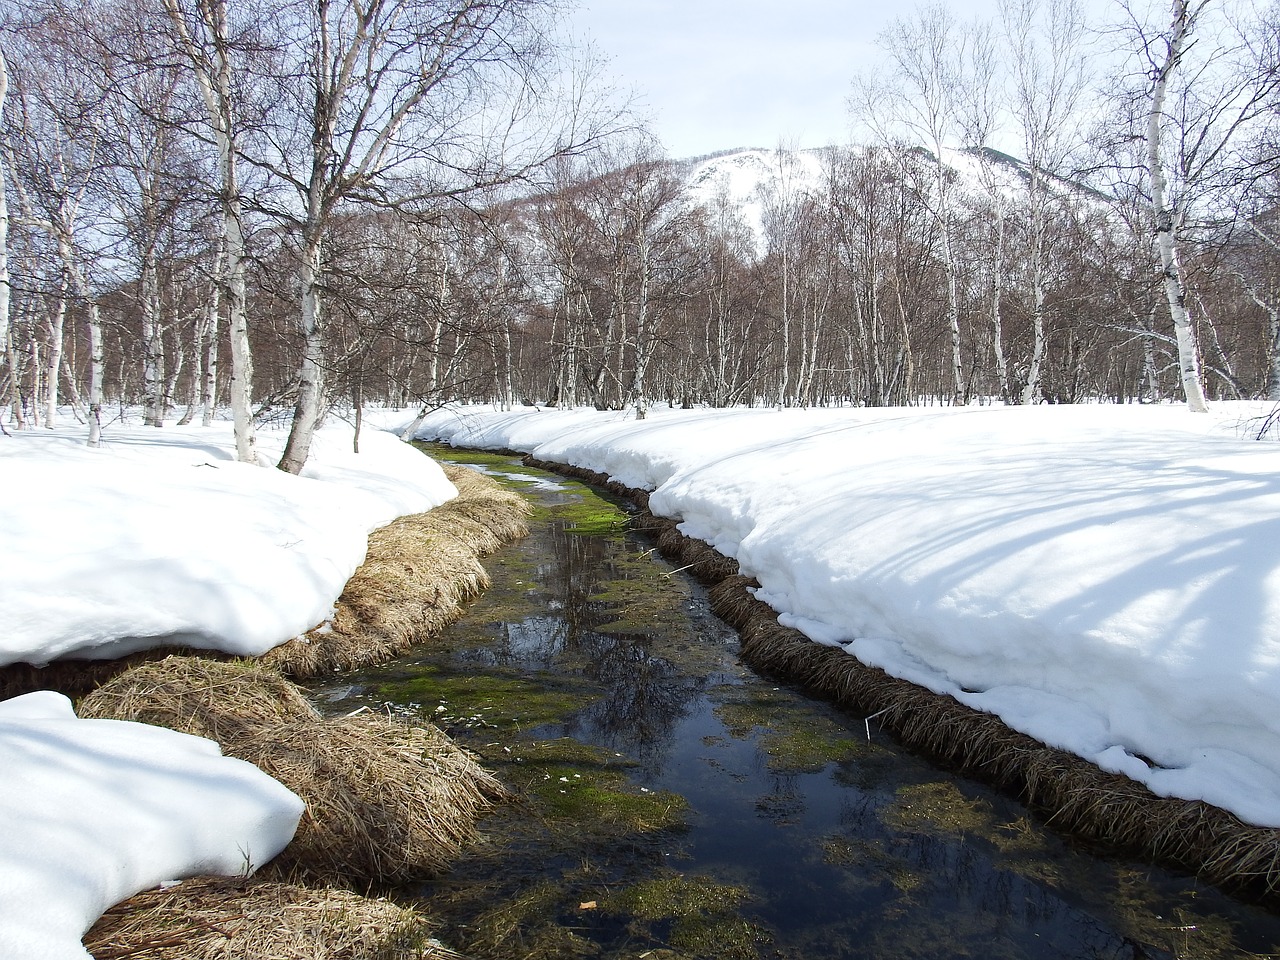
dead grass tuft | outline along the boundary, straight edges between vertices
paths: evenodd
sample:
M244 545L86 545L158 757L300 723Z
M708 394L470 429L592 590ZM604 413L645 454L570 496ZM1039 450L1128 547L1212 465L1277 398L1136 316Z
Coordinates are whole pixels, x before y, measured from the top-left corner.
M257 661L217 661L199 657L170 655L161 660L139 664L99 687L80 702L78 712L81 716L135 721L158 725L214 740L225 746L254 736L262 731L293 723L317 723L321 717L301 689L280 676L277 672Z
M432 726L416 727L374 713L323 720L296 686L257 663L222 663L192 658L172 657L126 672L83 700L80 715L153 723L217 740L226 754L254 764L302 797L307 807L293 842L265 869L274 875L325 883L358 884L417 881L435 876L450 864L475 836L475 820L483 810L507 797L507 791L465 751Z
M145 891L109 909L82 939L87 950L98 960L368 960L461 960L459 955L430 939L432 923L412 908L338 889L312 889L290 884L252 879L205 878L188 880L170 888Z
M272 743L261 743L241 755L304 797L308 805L292 844L266 868L272 875L330 883L402 883L426 880L441 874L477 836L475 822L480 813L511 795L467 753L434 726L416 727L375 713L324 721L320 726L295 724L274 731Z
M401 518L371 533L365 562L353 573L337 603L333 621L272 650L262 659L285 674L301 679L384 663L440 631L461 615L462 605L488 587L488 577L478 558L527 533L528 505L524 499L477 471L447 465L444 471L459 490L458 497L426 513Z

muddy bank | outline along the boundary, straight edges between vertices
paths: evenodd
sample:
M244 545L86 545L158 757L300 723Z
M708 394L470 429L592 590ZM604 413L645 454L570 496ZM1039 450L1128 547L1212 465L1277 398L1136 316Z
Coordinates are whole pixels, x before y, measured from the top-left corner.
M740 632L743 659L758 670L803 687L873 719L875 726L944 765L1010 792L1041 813L1056 829L1173 867L1189 870L1207 881L1274 906L1280 903L1280 831L1248 825L1224 810L1202 802L1158 797L1133 780L1103 771L1073 754L1054 749L1007 727L1001 720L865 665L842 650L818 645L796 630L779 625L776 613L749 591L759 584L739 573L737 562L678 532L677 521L649 513L647 492L628 488L595 471L525 457L529 465L591 483L631 502L639 510L635 525L655 539L660 552L708 586L714 612Z

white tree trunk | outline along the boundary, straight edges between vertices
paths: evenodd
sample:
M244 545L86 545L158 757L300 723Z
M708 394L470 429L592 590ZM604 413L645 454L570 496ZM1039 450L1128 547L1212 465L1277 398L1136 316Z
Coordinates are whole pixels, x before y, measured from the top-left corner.
M1013 396L1009 378L1008 361L1004 351L1003 323L1002 318L1005 263L1006 219L1003 202L995 196L996 235L993 256L991 309L994 359L1002 400L1006 403L1013 403Z
M959 266L954 248L950 190L939 144L935 161L936 179L938 194L938 221L940 230L941 252L947 287L946 313L951 345L951 361L953 385L953 405L964 405L968 402L964 379L959 298Z
M234 118L234 96L227 24L227 0L197 0L197 12L212 41L212 52L199 49L187 28L178 0L164 0L167 13L184 47L206 107L217 151L221 182L223 265L221 276L227 301L228 331L232 367L228 384L229 400L232 410L237 461L257 464L256 436L252 416L252 360L248 335L245 277L245 250L242 200L238 184ZM205 372L211 387L216 388L216 340Z
M67 283L64 272L57 301L49 322L49 347L46 359L46 400L45 423L46 428L51 429L56 428L59 399L59 388L63 353L62 349L64 328L67 304Z
M162 366L163 358L156 256L152 245L143 254L142 271L140 283L143 361L144 407L144 425L163 427L163 379Z
M283 454L278 466L284 472L300 474L309 454L311 443L324 413L324 337L320 288L322 264L323 244L318 229L310 228L305 234L298 275L301 292L300 327L304 341L293 421Z
M201 374L200 379L201 384L199 401L202 426L208 427L212 425L215 417L217 398L218 347L219 337L219 298L214 295L206 313L202 341L200 347Z
M9 220L5 179L0 175L0 343L8 344L10 320L10 279L8 259L8 234ZM0 51L0 118L2 118L8 91L8 79L7 62ZM15 375L15 371L11 368L11 376Z
M1167 185L1163 167L1161 136L1164 106L1169 80L1177 68L1194 24L1185 0L1173 0L1173 13L1166 59L1154 74L1146 134L1147 160L1156 243L1161 263L1164 288L1173 324L1178 351L1180 372L1188 409L1193 412L1206 412L1208 408L1201 379L1197 342L1188 307L1177 232L1179 218L1169 206L1166 195Z
M98 447L101 443L101 415L103 399L103 388L105 368L105 355L100 312L96 299L87 301L88 321L90 337L90 378L88 402L88 430L87 446Z
M1045 322L1045 262L1046 198L1044 194L1045 186L1038 166L1033 162L1030 173L1029 190L1031 210L1031 227L1032 233L1030 254L1031 264L1033 346L1026 383L1022 392L1021 401L1024 405L1035 404L1039 398L1041 370L1046 347Z

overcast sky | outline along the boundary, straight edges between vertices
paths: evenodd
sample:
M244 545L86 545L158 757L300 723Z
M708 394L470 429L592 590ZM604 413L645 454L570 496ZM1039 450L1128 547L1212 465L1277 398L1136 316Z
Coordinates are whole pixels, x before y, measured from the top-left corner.
M857 70L880 59L875 39L892 18L913 8L899 0L579 0L581 6L571 14L571 23L609 62L609 72L620 87L635 92L639 106L671 157L683 158L735 147L819 146L848 141L847 95ZM948 4L960 19L995 16L996 0L951 0ZM1089 0L1091 7L1106 0Z

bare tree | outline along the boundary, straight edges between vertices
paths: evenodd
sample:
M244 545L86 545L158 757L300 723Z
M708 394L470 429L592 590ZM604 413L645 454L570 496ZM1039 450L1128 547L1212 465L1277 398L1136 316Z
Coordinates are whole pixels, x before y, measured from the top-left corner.
M193 9L181 0L162 0L180 49L194 78L206 111L211 138L217 153L219 183L217 193L221 212L216 275L222 297L226 302L232 370L228 387L238 461L257 462L256 438L251 413L253 376L246 305L244 199L241 190L238 157L239 153L241 105L236 94L235 59L242 45L232 36L227 0L195 0ZM210 354L204 418L206 425L211 418L216 348ZM210 340L216 330L217 302L215 298L208 320ZM251 24L244 33L255 35Z
M1040 392L1041 371L1047 343L1045 318L1053 207L1063 192L1052 184L1064 173L1068 156L1078 140L1075 134L1079 109L1090 76L1084 52L1085 26L1078 0L1002 0L1001 9L1004 30L1012 52L1012 90L1015 122L1020 129L1023 155L1026 164L1027 258L1030 285L1033 344L1021 400L1024 404L1035 402Z
M1180 376L1189 410L1200 412L1207 410L1195 316L1186 263L1187 245L1195 235L1216 230L1233 216L1222 209L1224 199L1249 171L1241 154L1247 134L1263 115L1280 80L1280 74L1247 57L1250 25L1241 20L1245 12L1233 10L1231 16L1213 9L1207 0L1171 0L1168 26L1152 27L1127 6L1127 33L1136 67L1129 78L1127 112L1120 122L1120 139L1135 135L1143 145L1141 193L1145 198L1178 353Z
M10 292L11 288L8 253L9 216L7 201L7 189L4 176L0 176L0 344L6 345L6 354L8 354L10 315ZM0 124L3 124L4 110L8 94L9 79L7 62L2 50L0 52ZM14 371L10 369L9 375L14 377Z
M544 74L552 55L548 42L550 5L544 0L378 0L366 5L350 0L321 0L308 7L299 7L284 47L291 64L280 92L285 124L276 134L283 149L259 160L295 193L296 205L276 211L297 229L298 322L302 345L293 422L279 468L297 474L302 468L325 407L324 251L326 230L342 206L361 203L420 208L519 180L552 155L581 149L599 130L580 126L581 116L552 115L552 79Z
M931 154L934 178L930 207L938 232L938 254L946 275L946 323L950 338L952 401L960 405L967 402L967 385L962 347L960 287L961 281L960 253L956 243L956 202L954 196L954 176L946 160L946 151L960 146L964 131L962 105L972 89L973 28L959 23L944 3L936 2L918 8L913 14L895 19L880 37L880 44L888 56L890 70L880 78L860 78L856 84L852 105L863 121L868 122L886 144L902 138L923 145Z
M5 117L4 158L22 226L45 233L56 252L58 278L56 300L51 315L46 362L46 423L50 426L58 403L63 331L68 293L78 299L86 316L90 342L90 379L88 389L89 446L100 444L104 370L103 328L97 291L90 277L98 268L102 254L92 246L103 239L100 233L86 243L86 207L100 192L102 119L100 92L82 84L84 71L77 69L58 29L34 37L21 69L9 69L14 101ZM90 215L99 220L100 210Z

